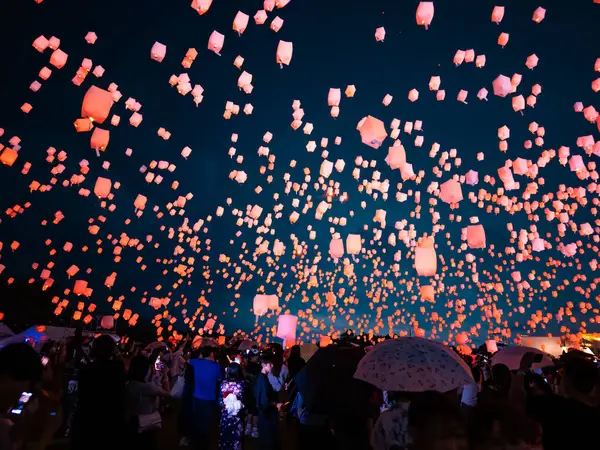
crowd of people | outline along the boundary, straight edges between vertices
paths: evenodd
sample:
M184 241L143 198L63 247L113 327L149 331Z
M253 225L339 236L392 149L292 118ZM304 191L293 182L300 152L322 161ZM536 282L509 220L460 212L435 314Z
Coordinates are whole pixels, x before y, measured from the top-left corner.
M289 448L307 449L330 448L387 450L410 449L470 449L479 450L512 449L568 449L591 448L595 443L593 426L600 420L600 379L597 367L587 354L577 351L566 354L553 366L534 371L535 354L524 353L518 371L512 371L504 364L491 365L487 359L467 357L475 383L447 392L383 392L373 388L369 395L369 406L359 413L328 413L309 408L294 380L307 364L296 345L285 352L281 345L273 344L261 349L255 346L244 351L206 346L195 348L185 341L174 347L164 344L120 351L112 337L106 335L95 338L90 352L85 351L79 335L69 342L52 346L42 356L26 344L12 344L0 350L0 399L3 415L0 424L0 449L47 448L61 436L73 450L117 448L150 450L161 447L159 438L165 418L176 420L179 437L169 448L240 450L249 444L262 450Z

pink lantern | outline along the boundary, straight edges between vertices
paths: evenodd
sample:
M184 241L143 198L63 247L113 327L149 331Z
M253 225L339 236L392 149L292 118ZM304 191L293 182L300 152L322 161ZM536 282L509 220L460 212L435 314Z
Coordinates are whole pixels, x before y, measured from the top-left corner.
M475 63L477 68L481 68L485 66L486 62L486 56L484 55L477 55Z
M498 351L497 342L494 340L486 340L485 343L487 352L492 353L492 354L497 352Z
M499 45L504 48L507 43L508 43L509 39L509 34L507 33L501 33L498 38L498 45Z
M454 179L450 179L444 183L440 186L440 196L443 202L451 204L457 203L463 200L462 189L460 183Z
M267 18L267 14L265 10L258 10L254 17L255 22L257 25L261 25L264 24Z
M92 85L85 94L82 104L81 111L81 116L89 118L95 122L101 124L109 117L113 102L112 94L108 91L104 90Z
M470 170L465 176L465 182L469 185L473 186L479 183L478 175L478 172L473 170Z
M510 79L503 75L499 75L493 82L493 86L494 94L498 96L503 97L513 92L515 88L512 84Z
M461 50L457 50L453 59L454 64L457 66L461 65L464 61L466 53L465 51Z
M419 94L418 90L414 89L413 88L410 92L409 90L408 99L412 102L414 102L419 98Z
M110 329L114 328L114 317L111 315L106 315L108 316L103 316L101 320L101 328L106 329Z
M467 241L469 248L474 249L482 249L486 247L486 239L484 227L481 223L476 225L471 225L467 227Z
M105 151L110 139L110 134L109 130L105 130L96 127L93 132L91 136L90 143L91 148L97 151Z
M527 67L531 70L537 66L539 61L539 58L534 54L533 54L529 56L526 61L526 67Z
M236 31L239 35L243 34L247 27L249 20L249 16L246 14L240 11L239 10L234 19L232 27L234 31Z
M100 198L107 198L110 193L111 188L112 184L111 180L102 177L98 177L94 187L94 194Z
M492 12L491 20L497 24L499 24L503 19L505 11L505 7L503 6L495 6Z
M284 64L285 65L289 65L291 61L293 53L293 42L279 41L276 53L276 60L282 68Z
M225 36L215 30L211 34L209 38L208 45L208 49L214 52L221 57L220 52L222 49L224 44L224 40Z
M438 76L432 76L430 79L429 85L429 89L433 91L437 91L439 89L441 82L441 78Z
M466 104L466 100L468 95L468 91L464 90L460 90L458 96L457 95L457 100Z
M534 11L533 15L532 20L537 23L540 23L545 17L546 10L544 8L540 7L539 7Z
M259 294L254 297L253 306L253 310L256 317L262 316L268 312L269 306L269 300L267 295L263 294Z
M418 275L423 276L432 276L436 274L437 268L437 262L436 253L434 248L416 247L415 252L415 267Z
M360 133L362 142L371 147L376 149L380 147L387 136L384 123L380 120L371 116L367 116L357 123L357 129Z
M328 106L339 106L341 99L341 89L337 88L330 88L328 94Z
M481 100L485 100L487 101L488 90L486 88L482 88L478 91L477 97Z
M416 15L416 21L419 26L425 26L426 31L431 23L434 16L434 2L420 2L417 8Z
M352 255L359 254L361 250L362 246L361 236L357 234L349 234L346 239L346 250L348 254Z
M390 167L390 168L395 169L400 169L406 162L406 153L404 148L401 144L397 146L389 147L388 154L386 161Z
M386 33L385 29L384 27L380 27L376 29L375 36L376 41L384 41Z
M298 317L293 315L280 315L278 318L277 337L288 341L292 342L296 340L296 332Z
M421 286L420 290L421 300L424 301L431 302L431 303L435 302L435 291L433 286L431 285L424 285L426 286Z
M157 41L153 45L152 49L151 50L151 59L152 59L158 62L162 62L166 55L166 51L167 51L166 45L163 44Z
M330 243L329 252L330 256L337 259L341 258L344 254L344 244L342 240L343 239L333 239Z

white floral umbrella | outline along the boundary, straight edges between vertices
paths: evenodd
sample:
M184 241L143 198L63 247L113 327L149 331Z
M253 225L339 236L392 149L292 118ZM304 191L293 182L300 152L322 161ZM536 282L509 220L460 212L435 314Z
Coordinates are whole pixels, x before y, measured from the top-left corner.
M422 338L414 337L402 337L398 339L385 341L377 345L360 361L354 377L373 385L382 390L389 391L420 392L431 390L441 392L446 392L458 387L474 383L470 368L453 350L437 342Z
M522 357L529 352L536 354L541 354L542 358L541 362L532 364L533 371L534 370L542 369L543 367L554 366L552 359L542 351L536 348L523 346L517 346L513 347L505 347L497 352L492 358L492 365L504 364L511 370L519 370Z

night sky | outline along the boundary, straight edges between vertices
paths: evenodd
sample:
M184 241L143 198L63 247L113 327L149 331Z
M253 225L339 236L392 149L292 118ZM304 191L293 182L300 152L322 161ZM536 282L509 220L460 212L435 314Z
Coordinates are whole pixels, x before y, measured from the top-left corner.
M6 266L0 282L40 280L40 272L51 261L55 290L70 303L63 314L72 315L78 301L97 304L97 312L112 312L107 296L125 296L121 310L130 309L148 321L166 309L153 310L142 298L172 297L161 324L166 329L172 316L179 331L187 329L182 318L196 316L195 327L202 327L211 312L228 335L238 330L270 334L278 314L261 318L256 331L251 303L257 292L280 293L281 313L301 314L298 333L302 340L348 328L387 335L391 315L394 333L419 328L441 340L454 339L457 327L479 343L490 328L484 309L503 310L499 323L490 318L493 332L509 328L511 341L520 333L547 334L581 330L598 331L595 275L588 263L599 255L586 245L598 236L581 236L577 228L584 222L596 227L592 192L570 218L578 227L559 236L556 220L547 222L544 207L552 208L552 199L537 211L539 222L530 221L524 209L511 215L501 206L499 214L485 212L490 200L480 208L467 197L483 188L492 195L503 186L496 172L509 159L521 157L536 163L543 151L566 146L587 164L598 159L576 146L577 137L598 134L598 128L572 109L575 102L593 106L598 95L591 88L598 51L595 33L600 7L591 0L535 3L528 0L505 1L506 13L499 26L489 20L495 3L471 0L435 1L435 16L428 30L414 23L418 1L340 1L296 0L270 13L265 25L256 25L252 17L263 6L261 1L216 0L202 17L185 1L108 1L98 2L6 0L0 6L3 69L0 73L0 143L6 146L13 135L21 138L19 157L12 167L0 166L2 263ZM428 278L416 276L413 253L400 239L394 249L386 243L398 220L414 225L418 238L433 231L428 199L435 198L443 229L436 236L439 281L435 304L419 300L419 285L429 285ZM72 123L80 116L82 97L92 84L106 90L113 81L124 96L110 111L122 117L119 126L100 125L111 132L109 146L98 158L89 145L90 133L76 133ZM422 181L405 180L385 163L390 136L378 150L362 144L356 124L368 114L383 120L389 135L392 118L402 120L400 138L415 172L426 172ZM593 178L580 180L555 157L533 178L515 175L521 187L506 194L520 203L527 183L541 184L530 202L557 191L560 184L587 188ZM328 137L328 161L345 160L345 170L330 176L350 198L348 202L334 201L322 221L314 219L315 209L325 196L314 188L322 161L320 141ZM363 249L377 249L376 257L364 254L353 262L356 280L347 280L342 261L336 265L327 255L332 229L344 239L350 233L363 235ZM534 108L513 112L510 98L494 97L492 82L500 73L510 77L515 73L523 75L517 93L527 98L536 82L543 88ZM518 232L533 225L552 247L519 264L505 249L512 246L508 222ZM462 185L464 199L456 210L427 192L428 185L472 170L479 171L479 185ZM257 233L257 227L237 226L231 209L246 211L247 205L263 207L259 225L272 213L274 235ZM60 37L60 46L70 57L61 71L48 64L52 49L39 54L31 44L40 35ZM315 266L322 272L318 287L309 288L289 267L299 264L290 235L308 246L300 271ZM49 185L56 162L46 162L49 146L68 152L65 169L50 192L29 192L32 180ZM460 251L462 230L476 216L486 231L487 249ZM169 77L185 73L205 90L199 106L169 85ZM391 183L387 202L356 189L363 180L371 180L374 169ZM201 251L196 253L176 237L184 219L206 221L197 234ZM119 183L110 213L92 193L98 175ZM252 257L259 234L272 243L277 238L286 245L286 255L269 265L270 254ZM139 168L154 160L175 163L176 171L151 170L164 177L163 184L147 183ZM90 73L79 88L71 82L84 57L107 70L101 79ZM291 129L293 100L300 100L305 113L303 122L315 125L311 136ZM141 251L126 246L116 264L110 237L119 239L124 232L146 244ZM455 148L462 162L437 178L432 172L442 154ZM238 54L246 58L242 69L252 73L254 90L249 96L236 86L241 71L232 64ZM453 64L458 48L486 55L486 67L476 68L474 63ZM304 196L285 193L284 173L294 182L304 182L304 168L310 168L311 180ZM281 69L275 58L279 40L294 42L292 64ZM143 121L137 129L128 124L131 113L123 105L130 96L142 104ZM90 300L63 293L78 279L85 279L94 290ZM326 96L331 87L342 89L339 118L331 118ZM196 257L191 274L174 290L179 275L173 272L183 257ZM534 120L545 129L544 145L525 149L523 141L537 137L527 129ZM226 101L254 105L253 113L223 118ZM372 240L376 209L388 211L380 245ZM183 215L169 216L166 204L192 192ZM557 250L557 236L565 244L580 241L582 253L570 259ZM213 29L226 35L220 57L206 48ZM235 288L241 276L218 259L224 254L254 277ZM90 164L82 185L63 187L61 183L79 172L82 158ZM238 9L250 15L248 27L240 37L231 27ZM438 102L428 87L430 76L440 76L447 99ZM357 156L378 162L376 168L361 169L360 182L351 177ZM155 40L167 45L167 56L161 64L149 58ZM518 287L509 274L519 270L524 280L535 271L519 303ZM262 144L276 157L274 171L259 172L269 161L256 153ZM473 274L465 259L475 254L481 287L465 279ZM498 128L509 126L508 152L498 150ZM138 193L148 197L148 205L140 219L132 206ZM180 65L189 47L199 54L189 71ZM423 132L404 133L404 122L423 120ZM231 170L244 170L249 176L243 185L229 179ZM552 274L551 260L557 261L550 289L540 290L540 282ZM538 24L531 19L538 5L547 9L545 20ZM28 202L32 205L12 219L6 210ZM325 308L325 295L333 288L338 306ZM275 15L285 20L278 34L268 27ZM524 63L531 53L540 57L538 66L530 71ZM44 65L54 70L47 82L36 76ZM420 191L421 218L415 218L414 191ZM511 35L504 50L496 43L501 31ZM571 301L574 323L564 310L561 323L555 317ZM531 330L531 314L550 319ZM475 95L483 86L489 90L489 101L479 101ZM329 217L348 217L345 228L328 222ZM113 272L119 273L110 292L103 280ZM375 41L375 29L382 26L387 30L384 42ZM75 263L82 271L69 280L65 271ZM403 252L398 271L392 270L394 252ZM467 105L455 100L460 89L468 90ZM95 237L88 232L90 217L101 229ZM357 86L354 99L342 95L347 85ZM412 88L419 90L419 100L411 104L407 97ZM156 135L161 126L173 134L168 141ZM90 30L98 35L93 46L83 39ZM409 200L397 203L398 182ZM483 286L500 280L504 293ZM302 216L294 225L287 220L294 209ZM43 83L38 93L28 89L36 78ZM186 145L193 150L187 161L179 154ZM34 106L28 115L19 110L24 101ZM428 154L435 141L441 150L433 159ZM66 216L59 224L51 224L57 210ZM386 93L395 97L388 108L381 103ZM486 173L496 178L495 186L483 182ZM312 207L302 215L308 195L312 195ZM75 245L70 253L61 250L67 240ZM273 209L278 204L285 206L278 220ZM33 165L27 175L20 174L26 161ZM423 147L414 146L415 136L424 136ZM318 145L312 154L305 149L310 140ZM209 304L196 313L201 295ZM262 142L266 131L274 134L271 143ZM372 261L380 255L381 264L376 273ZM92 191L88 198L79 194L80 187ZM15 239L22 245L14 252L9 248ZM591 303L584 316L579 302ZM222 217L215 217L218 206L226 208ZM158 219L153 207L158 206L165 217ZM316 231L316 240L310 240L308 226ZM567 279L570 285L551 295ZM228 156L229 147L236 147L236 157ZM236 144L231 142L232 132L240 135ZM310 320L302 313L313 306ZM430 318L434 311L445 323ZM177 244L185 253L174 256ZM352 295L356 304L343 304ZM393 280L393 290L383 286ZM415 282L410 292L405 282Z

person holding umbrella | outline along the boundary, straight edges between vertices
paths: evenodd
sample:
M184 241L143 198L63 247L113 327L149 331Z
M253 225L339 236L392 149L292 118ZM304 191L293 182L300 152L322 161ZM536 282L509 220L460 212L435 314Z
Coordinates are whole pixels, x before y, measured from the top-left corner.
M277 402L277 395L270 383L268 377L273 369L274 363L274 359L272 353L263 353L260 360L261 366L261 371L257 379L254 392L257 404L258 414L259 442L259 448L262 450L276 450L280 448L279 425L279 409L282 405Z

